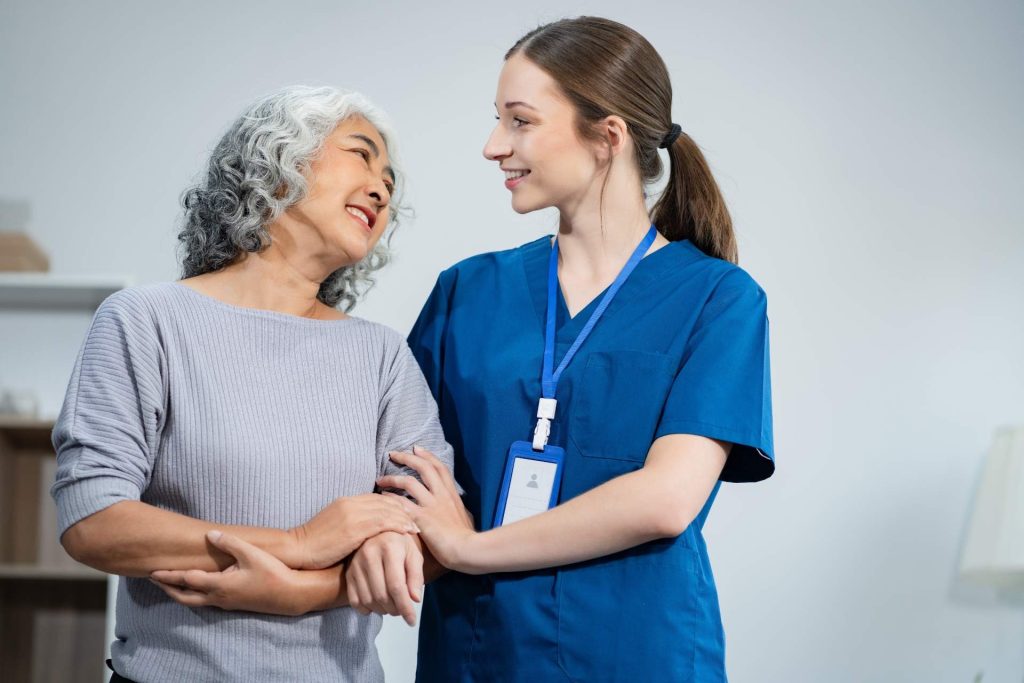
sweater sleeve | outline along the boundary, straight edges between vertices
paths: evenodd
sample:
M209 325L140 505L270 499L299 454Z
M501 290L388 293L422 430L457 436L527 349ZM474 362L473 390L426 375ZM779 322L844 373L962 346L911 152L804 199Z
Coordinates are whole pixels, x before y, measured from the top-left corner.
M165 413L164 357L152 317L143 302L127 290L110 296L98 309L75 364L62 409L51 436L59 465L51 492L57 506L59 534L81 520L122 500L139 500L149 483Z
M378 458L378 475L411 472L390 460L389 453L393 451L411 451L412 446L419 446L433 453L445 464L449 471L453 471L453 450L446 440L439 421L437 406L421 370L408 346L401 337L397 337L398 348L390 365L386 370L380 408L377 440Z

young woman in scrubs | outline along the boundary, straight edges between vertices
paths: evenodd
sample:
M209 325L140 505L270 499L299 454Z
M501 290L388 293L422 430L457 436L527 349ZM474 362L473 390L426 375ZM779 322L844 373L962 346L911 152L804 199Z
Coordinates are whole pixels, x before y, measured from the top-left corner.
M442 272L408 340L439 405L442 426L455 451L455 479L466 489L463 497L441 463L424 450L391 456L422 477L384 476L379 485L407 491L415 502L405 503L433 555L452 571L429 585L423 606L417 677L419 681L725 681L724 638L716 590L702 529L721 482L763 481L773 470L766 294L737 264L737 249L728 211L698 146L672 120L672 90L665 65L653 47L635 31L613 21L585 17L548 24L526 34L507 53L496 91L497 122L483 153L499 166L518 214L556 206L560 217L558 232L517 248L470 258ZM545 450L564 451L553 508L501 526L495 522L520 517L502 491L512 443L532 443L536 429L550 432ZM599 307L606 306L553 387L542 385L547 320L553 315L553 366L559 365ZM645 190L662 172L661 150L667 150L668 187L649 210ZM539 400L553 394L557 406L547 424L538 418ZM549 307L549 269L555 247L553 305Z

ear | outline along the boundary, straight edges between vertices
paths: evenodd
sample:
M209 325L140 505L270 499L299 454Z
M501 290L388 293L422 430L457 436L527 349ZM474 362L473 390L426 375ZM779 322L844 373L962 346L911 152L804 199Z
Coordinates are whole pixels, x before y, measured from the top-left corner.
M607 157L614 157L631 148L632 140L626 122L620 116L612 115L602 120L597 126L603 139L599 151L599 158L611 160Z

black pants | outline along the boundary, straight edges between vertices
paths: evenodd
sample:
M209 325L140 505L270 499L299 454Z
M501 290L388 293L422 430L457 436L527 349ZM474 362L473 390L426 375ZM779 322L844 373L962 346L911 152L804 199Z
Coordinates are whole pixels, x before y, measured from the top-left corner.
M106 662L107 667L113 672L110 679L109 678L109 683L135 683L129 679L120 676L113 668L111 659L107 659Z

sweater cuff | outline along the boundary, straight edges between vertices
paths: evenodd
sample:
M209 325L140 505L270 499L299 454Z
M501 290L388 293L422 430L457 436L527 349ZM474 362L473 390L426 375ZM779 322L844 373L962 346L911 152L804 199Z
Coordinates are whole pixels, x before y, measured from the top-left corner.
M77 480L63 484L60 488L52 491L58 514L58 537L62 536L67 529L79 521L116 503L127 500L139 500L141 493L137 485L126 479L116 476L102 475Z

